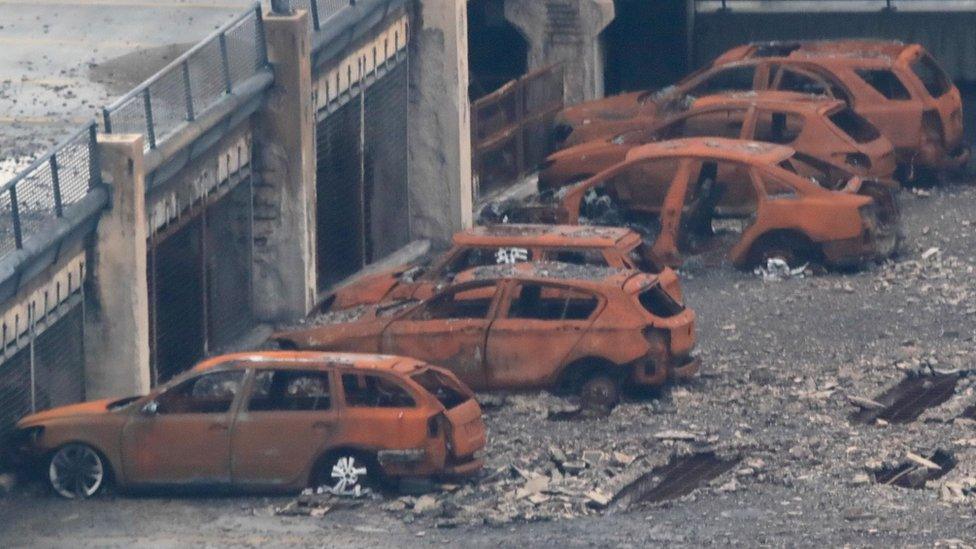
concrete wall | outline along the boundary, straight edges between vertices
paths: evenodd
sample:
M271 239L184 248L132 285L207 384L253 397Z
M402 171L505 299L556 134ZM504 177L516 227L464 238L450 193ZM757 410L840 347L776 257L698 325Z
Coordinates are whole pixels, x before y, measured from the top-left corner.
M456 231L470 227L473 221L473 200L471 154L470 105L468 99L467 34L467 13L465 0L421 0L416 3L410 43L410 69L409 158L410 203L415 236L429 239L437 245L445 245Z
M569 104L602 97L604 90L603 52L599 35L613 19L615 13L613 0L505 0L505 16L525 37L529 45L529 71L562 62L566 66L565 97Z

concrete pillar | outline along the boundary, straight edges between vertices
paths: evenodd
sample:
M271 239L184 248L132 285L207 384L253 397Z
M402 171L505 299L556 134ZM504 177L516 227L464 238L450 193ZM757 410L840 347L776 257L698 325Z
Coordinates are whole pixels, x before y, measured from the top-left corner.
M530 71L559 62L565 64L565 96L567 105L604 96L604 53L600 33L613 21L615 14L613 0L553 0L544 2L539 0L505 0L505 16L525 37L529 45L528 67Z
M143 139L140 135L98 135L102 178L111 188L112 203L110 209L102 214L96 232L92 255L88 263L90 285L86 291L87 303L85 326L86 394L89 400L108 397L144 394L150 389L149 314L147 279L147 245L143 151Z
M473 216L470 110L468 98L467 17L466 0L418 0L410 41L410 109L408 118L410 202L414 237L431 239L435 246L447 244L454 232L472 226Z
M275 80L265 105L257 114L254 135L257 174L255 188L253 306L256 319L269 322L294 320L306 316L316 301L316 277L315 248L316 160L314 140L314 106L312 100L310 45L307 12L300 10L291 15L266 15L264 21L269 59L273 66Z

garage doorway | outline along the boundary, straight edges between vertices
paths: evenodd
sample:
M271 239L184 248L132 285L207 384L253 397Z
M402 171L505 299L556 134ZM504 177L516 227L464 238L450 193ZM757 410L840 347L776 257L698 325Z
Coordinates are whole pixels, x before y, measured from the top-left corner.
M660 88L674 83L688 72L688 9L686 0L615 0L616 19L601 33L606 56L604 79L606 96L625 92Z
M527 73L528 44L519 31L504 16L504 0L470 0L467 7L468 25L469 99L474 101L495 91L511 80L516 80Z

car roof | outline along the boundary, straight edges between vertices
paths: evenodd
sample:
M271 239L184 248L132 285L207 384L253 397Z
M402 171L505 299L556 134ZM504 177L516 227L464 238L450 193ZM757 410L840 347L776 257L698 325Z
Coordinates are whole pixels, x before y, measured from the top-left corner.
M918 48L917 44L908 44L895 40L863 39L789 41L755 42L742 49L742 58L775 58L813 61L814 62L832 60L839 62L856 64L868 62L890 65L908 50Z
M714 137L694 137L667 141L655 142L633 148L627 153L626 161L640 159L678 157L693 157L735 161L758 165L774 165L793 156L795 151L787 146L755 141Z
M621 227L605 227L573 225L513 224L495 224L483 226L477 226L455 234L453 240L456 245L477 245L535 247L595 247L604 248L611 247L625 239L629 240L638 235L634 230Z
M428 365L415 359L397 356L376 354L329 352L299 351L263 351L226 354L208 359L194 367L192 371L202 371L211 369L264 368L298 367L309 370L324 370L336 367L367 371L385 371L397 374L408 374L428 367Z
M544 262L505 264L477 267L463 273L456 280L460 283L474 281L506 279L537 282L549 282L556 281L593 289L600 287L622 288L627 281L635 276L647 278L649 284L657 280L656 275L633 270L591 265L583 265L544 261Z
M782 111L814 114L840 106L844 105L843 101L822 95L784 91L737 91L704 96L695 98L691 108L682 115L685 115L699 110L724 107L739 107L746 108L754 105L759 108L771 108Z

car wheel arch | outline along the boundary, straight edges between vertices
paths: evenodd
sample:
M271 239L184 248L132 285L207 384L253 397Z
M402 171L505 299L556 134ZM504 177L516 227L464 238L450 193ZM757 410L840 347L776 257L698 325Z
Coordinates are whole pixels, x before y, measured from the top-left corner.
M622 381L627 377L627 367L601 356L588 356L574 360L561 369L557 376L558 381L555 386L559 392L568 393L575 392L589 378L600 373L606 373Z
M306 486L314 488L313 484L318 481L318 476L323 467L331 460L336 457L345 454L351 455L362 459L368 463L379 467L377 455L377 450L363 447L347 445L341 445L328 448L324 450L313 460L306 477Z
M742 267L746 268L760 265L762 259L760 255L767 246L782 246L790 243L798 247L805 256L811 261L822 262L824 258L821 246L804 232L797 229L774 229L757 236L749 245L743 258L736 262Z
M70 439L61 442L51 449L43 454L42 462L46 469L54 455L60 450L70 445L80 445L89 447L96 453L101 460L104 468L104 485L111 485L119 482L119 478L118 472L123 470L121 465L109 458L109 453L104 450L101 446L88 440L80 439Z

